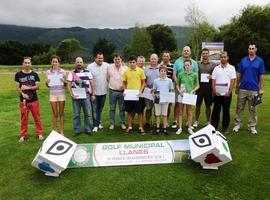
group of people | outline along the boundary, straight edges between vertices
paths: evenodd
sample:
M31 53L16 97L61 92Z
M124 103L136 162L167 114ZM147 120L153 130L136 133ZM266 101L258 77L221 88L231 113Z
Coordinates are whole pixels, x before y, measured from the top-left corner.
M81 134L81 118L80 114L82 108L84 115L84 133L89 135L102 129L102 114L106 99L107 92L109 92L109 115L110 121L109 130L113 130L117 127L115 118L117 103L119 108L120 127L128 134L133 130L133 123L136 112L138 116L138 130L141 135L145 135L145 129L149 129L153 125L153 134L163 133L168 134L167 127L169 127L168 117L171 113L172 103L160 102L160 95L175 92L174 116L171 128L177 129L175 134L181 134L184 110L186 106L187 121L186 125L188 133L192 134L194 129L200 125L200 115L202 102L204 101L207 124L212 124L217 130L219 125L221 108L223 109L222 122L223 133L228 133L230 121L230 107L234 85L236 84L237 104L235 116L235 126L232 131L238 132L242 125L242 117L246 102L248 102L249 112L249 120L248 127L252 134L257 134L256 125L257 119L255 107L251 105L252 98L256 95L262 95L265 70L264 61L256 54L257 48L255 44L249 44L248 51L248 56L244 57L237 68L228 63L229 57L228 52L224 51L220 56L220 64L216 66L209 58L209 49L202 49L201 56L201 61L197 62L191 58L191 49L187 46L183 47L182 55L173 65L170 61L170 54L167 50L162 53L162 61L158 64L158 55L153 53L150 57L150 65L145 67L145 58L141 56L131 56L128 60L128 66L125 65L119 52L113 55L113 64L106 63L102 52L98 52L95 56L95 61L86 67L81 57L75 58L75 67L67 74L60 66L61 59L57 55L51 57L51 67L46 73L46 84L50 91L50 102L53 113L53 130L57 130L58 115L60 119L60 133L64 135L64 108L66 99L64 87L66 86L72 100L73 110L73 124L75 137ZM21 136L18 142L24 142L27 138L28 111L32 113L36 127L36 132L39 140L43 140L42 131L42 124L40 119L38 98L36 92L39 88L40 80L38 74L31 69L31 57L23 57L23 69L15 75L16 88L20 95L21 127ZM192 105L182 103L181 99L185 93L198 95L195 110L195 120L192 124ZM136 90L138 99L134 100L126 99L128 90ZM154 98L143 98L147 89ZM150 122L153 109L156 117L155 123ZM127 112L127 123L125 123L125 112ZM145 112L145 125L142 121Z

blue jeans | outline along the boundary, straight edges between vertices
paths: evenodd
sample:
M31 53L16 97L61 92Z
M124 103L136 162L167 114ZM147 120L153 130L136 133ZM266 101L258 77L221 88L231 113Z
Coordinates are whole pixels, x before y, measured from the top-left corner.
M110 112L110 123L114 125L115 125L115 114L117 101L119 106L120 122L122 124L124 124L125 120L125 116L124 99L123 92L116 91L111 89L109 89L109 94Z
M92 129L91 124L91 115L90 111L91 107L90 101L90 97L88 94L86 99L72 99L73 108L74 112L73 122L74 126L74 130L75 134L79 134L80 132L81 122L80 113L82 107L84 114L84 131L87 132L91 132Z
M97 127L101 124L101 120L102 110L103 110L106 98L106 95L96 95L96 97L95 101L92 101L93 110L94 126Z

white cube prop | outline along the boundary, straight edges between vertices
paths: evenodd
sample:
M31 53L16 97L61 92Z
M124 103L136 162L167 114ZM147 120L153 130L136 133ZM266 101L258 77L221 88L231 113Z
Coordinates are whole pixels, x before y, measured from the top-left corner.
M40 148L33 161L32 162L32 166L41 170L45 172L45 175L54 176L59 176L60 173L66 169L71 158L76 148L77 144L60 134L53 130L43 143L41 148Z
M191 155L191 159L195 161L200 163L204 169L218 169L218 167L232 160L226 137L220 133L221 132L216 131L214 127L210 125L208 125L195 133L189 136L190 151Z

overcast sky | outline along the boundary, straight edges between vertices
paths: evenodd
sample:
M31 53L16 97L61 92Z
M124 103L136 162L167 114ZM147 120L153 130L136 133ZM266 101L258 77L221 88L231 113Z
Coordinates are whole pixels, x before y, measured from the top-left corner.
M156 23L162 23L168 25L186 25L184 17L186 14L186 8L191 5L191 0L1 0L0 9L0 24L11 24L42 27L65 27L80 26L86 28L122 28L133 27L137 23L147 26ZM222 1L218 0L192 0L205 15L209 23L217 27L230 22L231 17L238 15L240 10L249 5L266 5L270 0L226 0Z

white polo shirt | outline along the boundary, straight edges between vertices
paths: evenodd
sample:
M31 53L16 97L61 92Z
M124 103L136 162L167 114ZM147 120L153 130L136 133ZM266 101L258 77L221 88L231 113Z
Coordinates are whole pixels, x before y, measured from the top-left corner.
M232 79L236 79L236 72L235 67L227 63L228 64L224 67L221 66L221 64L215 67L212 73L212 79L216 80L216 84L220 84L223 85L227 84L229 90L230 86L230 84Z
M105 95L107 91L107 72L109 64L105 62L102 63L102 65L97 65L96 62L92 62L94 63L89 64L87 68L91 73L93 77L94 85L96 93L94 94L99 95Z

